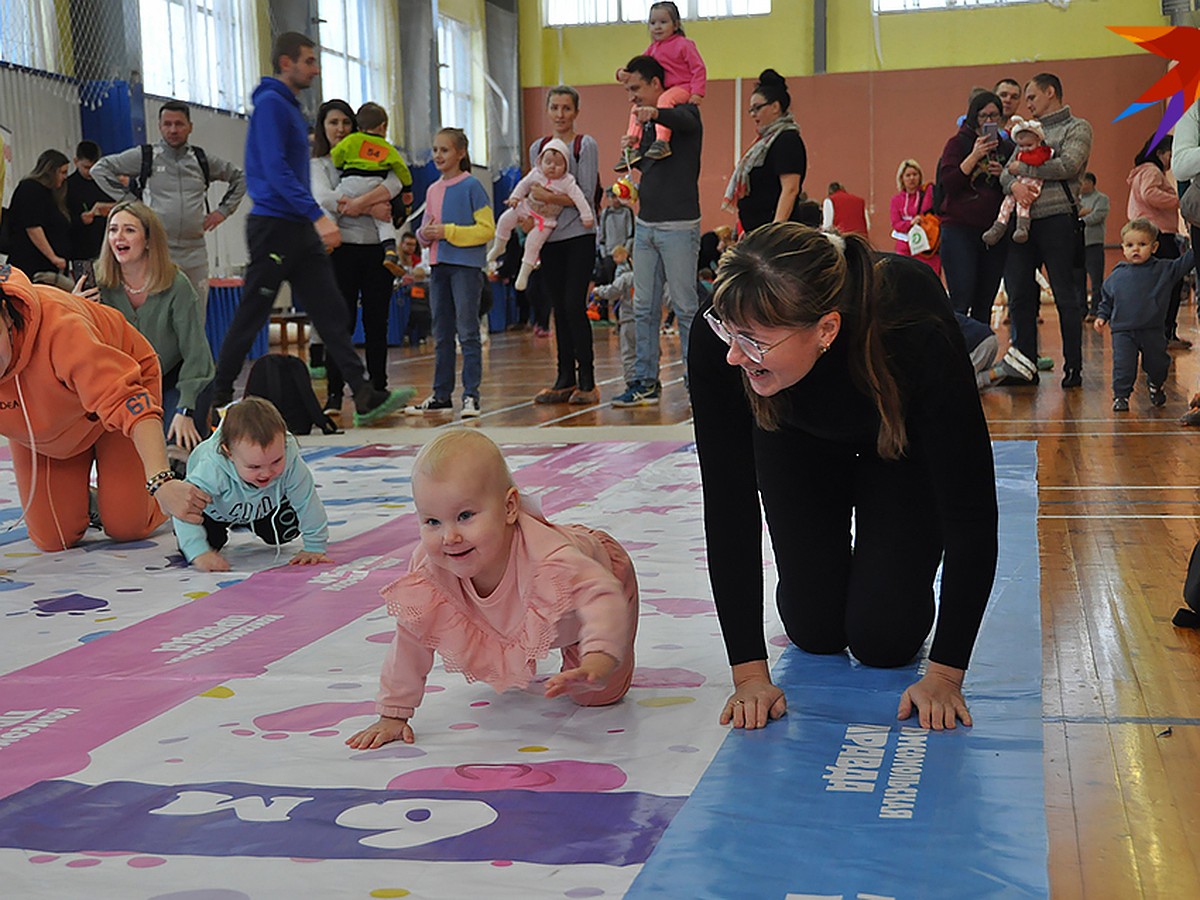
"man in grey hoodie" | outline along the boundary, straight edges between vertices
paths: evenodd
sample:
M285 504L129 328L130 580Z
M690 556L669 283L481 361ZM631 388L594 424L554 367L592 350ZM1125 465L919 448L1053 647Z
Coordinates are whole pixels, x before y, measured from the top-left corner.
M1010 245L1004 278L1009 294L1012 344L1028 359L1037 359L1037 319L1040 294L1035 272L1044 262L1059 315L1064 359L1063 388L1073 388L1082 386L1082 311L1074 273L1076 250L1081 240L1076 230L1080 181L1087 168L1092 142L1092 128L1086 120L1073 116L1069 106L1063 105L1061 80L1051 73L1036 74L1024 88L1029 115L1042 123L1046 143L1054 149L1054 157L1036 168L1010 159L1001 176L1001 186L1017 200L1031 203L1031 222L1028 242ZM1043 178L1040 194L1016 179L1023 175Z
M1085 226L1085 247L1084 268L1077 268L1077 282L1081 304L1085 312L1085 321L1094 321L1100 300L1105 266L1104 244L1105 240L1106 222L1110 209L1109 197L1097 189L1096 176L1091 172L1086 172L1082 181L1079 202L1079 215ZM1091 290L1089 303L1088 283L1090 279Z
M162 218L168 239L168 247L172 258L196 289L203 326L207 302L208 260L204 234L218 226L235 211L247 191L242 170L228 161L207 154L188 142L193 127L188 105L172 99L159 108L158 123L161 140L152 146L152 171L142 187L141 199ZM122 179L137 179L142 170L143 154L141 145L102 158L92 167L91 176L106 193L120 200L138 199ZM209 181L223 181L229 185L215 209L209 209L207 190ZM202 158L209 169L206 177Z

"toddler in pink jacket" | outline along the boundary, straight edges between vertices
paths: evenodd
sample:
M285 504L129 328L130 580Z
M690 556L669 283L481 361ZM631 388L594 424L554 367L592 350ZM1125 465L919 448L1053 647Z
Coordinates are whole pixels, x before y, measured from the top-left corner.
M384 664L377 704L380 720L346 740L353 749L373 749L395 740L412 743L415 737L409 721L421 702L436 650L448 671L462 672L469 681L485 681L499 692L529 685L538 664L554 647L562 650L562 670L545 683L547 698L567 693L581 706L614 704L628 691L634 669L634 642L638 613L638 590L632 562L621 546L607 534L578 525L553 526L521 498L497 445L478 431L459 429L443 432L423 448L414 462L412 485L422 539L412 557L409 574L381 590L398 625Z
M523 216L534 219L534 227L526 237L521 267L514 284L515 290L522 291L526 289L529 277L538 264L541 250L556 226L560 207L554 204L536 201L530 195L531 188L536 184L570 197L578 211L583 225L590 228L594 223L594 214L585 195L574 177L568 173L567 146L561 139L553 138L545 142L538 156L537 165L516 184L506 203L509 207L498 219L492 248L487 255L490 264L504 254L510 236Z

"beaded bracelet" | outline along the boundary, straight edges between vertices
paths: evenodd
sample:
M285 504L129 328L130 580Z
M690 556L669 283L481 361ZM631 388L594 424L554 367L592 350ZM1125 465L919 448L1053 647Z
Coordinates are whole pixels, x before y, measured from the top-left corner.
M169 469L158 472L146 482L146 488L149 494L153 496L161 486L169 481L177 479L175 473Z

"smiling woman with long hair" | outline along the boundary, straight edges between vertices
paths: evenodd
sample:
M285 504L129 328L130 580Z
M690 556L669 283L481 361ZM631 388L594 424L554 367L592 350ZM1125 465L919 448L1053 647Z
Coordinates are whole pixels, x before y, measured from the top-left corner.
M191 282L170 258L164 226L155 212L137 200L118 203L109 214L105 241L95 270L101 303L116 309L149 340L158 355L163 375L163 407L168 439L189 452L207 435L207 388L215 373L214 359L200 320L200 306Z
M723 255L713 305L699 314L688 354L695 428L703 488L709 573L735 685L720 718L736 727L759 728L786 711L787 699L771 681L762 626L761 495L778 570L777 605L790 641L811 654L851 653L864 665L895 668L913 661L935 621L933 582L940 562L943 566L941 600L927 674L903 693L898 713L904 719L916 708L922 726L938 729L972 722L960 689L993 580L997 553L997 513L991 447L971 364L943 288L927 265L899 257L876 258L866 241L788 222L762 226Z

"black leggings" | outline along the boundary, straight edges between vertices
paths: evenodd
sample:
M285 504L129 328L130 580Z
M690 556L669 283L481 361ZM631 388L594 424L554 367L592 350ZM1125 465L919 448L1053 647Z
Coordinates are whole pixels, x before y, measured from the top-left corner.
M550 293L554 317L557 363L556 388L575 386L583 392L595 388L592 331L586 311L588 290L595 254L595 234L587 234L557 242L546 243L541 252L541 289Z
M847 445L828 442L796 430L754 431L754 448L758 478L778 572L777 605L789 639L808 653L833 654L848 648L861 663L889 668L906 664L917 654L934 621L933 580L944 550L932 487L924 467L909 460L885 461L868 451L857 455ZM851 514L855 532L851 539Z
M393 275L383 266L384 252L382 244L341 244L331 256L338 285L347 307L347 325L352 335L357 321L357 308L361 300L366 363L372 385L381 391L387 387L388 323L393 281ZM344 380L335 362L331 360L327 365L329 396L339 400L343 396Z
M249 528L267 544L281 545L300 537L299 516L285 496L276 509L251 523ZM231 524L215 520L204 513L203 520L207 540L211 549L218 551L224 547L228 540L228 534Z
M1170 298L1164 324L1164 332L1168 340L1177 338L1177 318L1184 291L1184 278L1180 278L1172 285ZM1157 248L1154 254L1157 258L1165 260L1173 260L1179 258L1180 254L1178 243L1175 234L1163 232L1159 235Z

